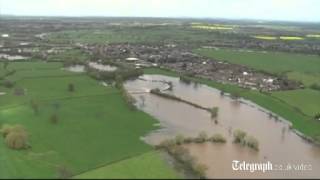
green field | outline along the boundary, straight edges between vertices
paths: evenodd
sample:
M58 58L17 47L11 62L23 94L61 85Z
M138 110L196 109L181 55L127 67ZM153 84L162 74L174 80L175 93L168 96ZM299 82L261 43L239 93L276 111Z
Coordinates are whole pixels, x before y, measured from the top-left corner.
M134 157L96 169L76 176L73 178L80 179L89 179L93 177L96 179L154 179L176 179L181 178L177 174L164 163L161 155L157 152L152 151L139 156Z
M298 130L308 136L313 138L319 142L320 142L320 123L313 119L312 117L300 112L297 108L303 106L308 103L308 100L300 101L300 103L305 103L298 106L295 102L289 102L293 104L285 103L284 100L277 98L273 96L261 93L259 91L244 89L232 84L223 84L215 82L210 80L197 78L189 78L192 80L224 91L228 93L239 93L241 97L242 97L255 103L292 122L294 128ZM172 71L165 70L159 69L151 68L149 69L145 69L145 74L160 74L177 77L180 75ZM317 98L319 98L318 93L317 96L313 96L313 94L309 94L309 98L315 98L311 101L315 106L311 110L306 107L304 110L309 112L313 109L318 108L319 110L319 102ZM298 94L299 98L304 98L304 89ZM288 91L283 92L285 95ZM307 88L306 91L310 91Z
M320 91L313 90L309 89L305 89L303 90L285 91L272 93L272 95L278 98L295 107L296 107L304 113L309 116L313 116L320 112Z
M198 49L200 50L195 50L195 52L205 56L223 61L226 61L232 63L244 65L251 67L255 69L261 70L272 73L294 72L309 73L320 73L320 56L312 55L306 55L289 53L277 52L257 52L251 51L253 52L225 49L214 50L212 49Z
M51 33L48 38L50 42L57 43L67 43L71 41L79 43L96 43L100 44L111 43L155 43L168 42L166 43L175 42L189 42L187 43L196 42L205 42L209 39L213 40L222 37L222 34L215 33L208 31L200 31L196 29L180 27L176 26L165 26L161 27L110 27L105 29L95 30L66 31L55 33Z
M291 79L297 80L302 82L305 86L309 87L313 84L319 84L320 86L320 73L308 73L294 72L291 72L287 73L288 78Z
M135 156L150 151L152 148L140 140L139 138L155 128L153 125L157 121L141 111L134 111L130 110L117 89L112 87L105 87L101 85L96 81L84 75L71 76L65 75L59 63L50 63L30 62L30 64L26 63L16 63L10 64L10 68L21 69L17 72L21 77L25 74L32 75L34 72L34 78L29 78L19 79L16 83L15 87L26 88L25 96L17 96L13 94L14 89L7 89L0 86L0 92L7 92L7 94L0 96L0 125L7 124L21 124L26 128L30 136L29 141L32 148L27 150L16 151L8 148L5 144L3 138L0 138L0 178L54 178L58 177L58 169L64 167L73 174L79 174L111 163L117 161ZM38 103L39 113L35 113L31 107L30 102L32 100ZM58 121L55 125L50 121L50 117L54 114L58 115ZM69 83L73 83L75 88L75 92L69 92L67 88ZM43 76L47 70L51 76ZM161 163L155 159L155 163ZM168 174L170 178L172 173ZM56 73L52 73L53 69Z

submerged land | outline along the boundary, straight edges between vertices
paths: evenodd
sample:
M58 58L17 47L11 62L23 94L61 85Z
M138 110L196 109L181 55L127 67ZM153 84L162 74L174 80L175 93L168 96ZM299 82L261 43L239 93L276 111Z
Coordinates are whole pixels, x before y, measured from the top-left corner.
M193 19L115 18L75 18L11 17L0 18L0 124L1 128L0 149L0 178L234 178L238 177L255 178L319 178L320 159L320 24L314 23L270 22ZM231 158L249 161L271 161L278 164L295 163L310 163L313 169L305 172L270 172L265 174L231 171Z

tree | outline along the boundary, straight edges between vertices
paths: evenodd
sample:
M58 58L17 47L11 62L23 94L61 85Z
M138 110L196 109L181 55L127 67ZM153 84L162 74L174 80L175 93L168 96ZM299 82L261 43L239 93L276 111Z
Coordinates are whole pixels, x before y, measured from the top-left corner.
M6 144L9 148L17 150L24 149L29 146L28 145L27 143L28 141L28 137L27 133L23 132L11 132L6 136L5 141Z
M72 177L72 173L67 167L63 166L59 166L57 170L58 172L58 178L61 179L67 179L71 177Z
M208 140L208 136L206 132L202 131L202 133L201 131L196 139L196 142L199 143L203 143Z
M180 145L184 143L185 138L181 135L177 135L175 138L175 143L178 145Z
M24 89L20 87L16 87L14 90L14 94L17 96L21 96L25 95L25 90Z
M0 131L2 135L4 138L8 135L12 128L12 125L4 124L1 129Z
M122 87L123 85L123 77L120 75L116 75L115 78L115 87L119 89L124 88Z
M206 177L206 172L208 168L206 165L202 164L194 164L193 166L193 170L200 178L201 179L205 179Z
M39 107L38 103L33 100L31 102L31 106L34 112L35 115L36 113L36 116L39 112Z
M250 136L246 138L246 142L247 146L257 151L259 150L259 143L257 139L251 136Z
M221 90L220 93L221 96L224 96L225 93L224 90Z
M218 114L218 112L219 108L217 107L213 107L211 110L210 108L211 118L217 118Z
M57 124L59 119L57 115L58 114L53 114L52 116L51 114L50 121L52 124Z
M4 80L3 85L4 87L8 88L12 88L14 86L14 82L13 82L9 80Z
M237 100L240 98L240 93L238 92L234 92L232 93L231 94L231 98Z
M235 130L233 134L234 140L233 142L236 143L245 144L245 138L247 134L245 134L247 133L241 130Z
M225 143L226 141L226 139L220 134L216 134L214 135L209 139L211 142L218 143Z
M68 91L70 92L74 92L75 90L74 84L73 83L69 83L68 86Z
M26 130L23 126L19 125L3 125L1 129L2 136L5 138L5 142L8 147L12 149L19 150L24 149L28 147L28 134Z

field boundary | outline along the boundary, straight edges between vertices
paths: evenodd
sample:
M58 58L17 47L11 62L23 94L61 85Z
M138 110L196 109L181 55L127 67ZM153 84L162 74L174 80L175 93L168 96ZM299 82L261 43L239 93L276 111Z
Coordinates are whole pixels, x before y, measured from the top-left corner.
M146 154L156 152L154 149L141 153L137 153L136 155L132 155L121 158L120 159L109 162L103 165L100 165L96 167L82 172L74 175L72 177L78 176L82 174L86 174L84 173L92 171L105 167L110 166L113 164L121 162L127 160L137 157L139 157Z

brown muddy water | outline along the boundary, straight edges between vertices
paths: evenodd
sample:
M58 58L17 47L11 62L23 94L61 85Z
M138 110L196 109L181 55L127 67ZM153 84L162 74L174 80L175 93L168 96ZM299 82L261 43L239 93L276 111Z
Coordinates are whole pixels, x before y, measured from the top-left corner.
M159 75L145 75L136 80L126 82L125 87L137 101L137 106L142 110L156 118L160 121L157 125L161 128L148 134L143 140L150 144L155 145L166 139L171 139L180 134L186 137L196 137L200 132L204 131L210 136L216 133L220 133L229 141L225 144L214 144L210 143L202 144L191 144L185 146L198 161L208 166L207 175L208 178L320 178L320 148L307 142L293 132L289 129L290 123L280 118L281 121L271 118L266 110L252 103L246 101L240 102L235 101L227 96L221 96L219 91L205 85L191 83L187 85L176 78ZM164 98L148 93L151 89L158 88L167 93L172 94L186 100L208 108L215 107L219 107L218 124L215 124L210 115L207 111L199 109L184 103ZM232 143L232 132L236 129L240 129L259 140L259 151L257 152L251 149ZM248 163L272 163L272 170L264 173L261 171L250 172L245 170L240 171L232 169L232 164L233 160L244 161ZM167 90L168 82L172 82L173 86L173 90ZM294 170L302 165L309 170Z

